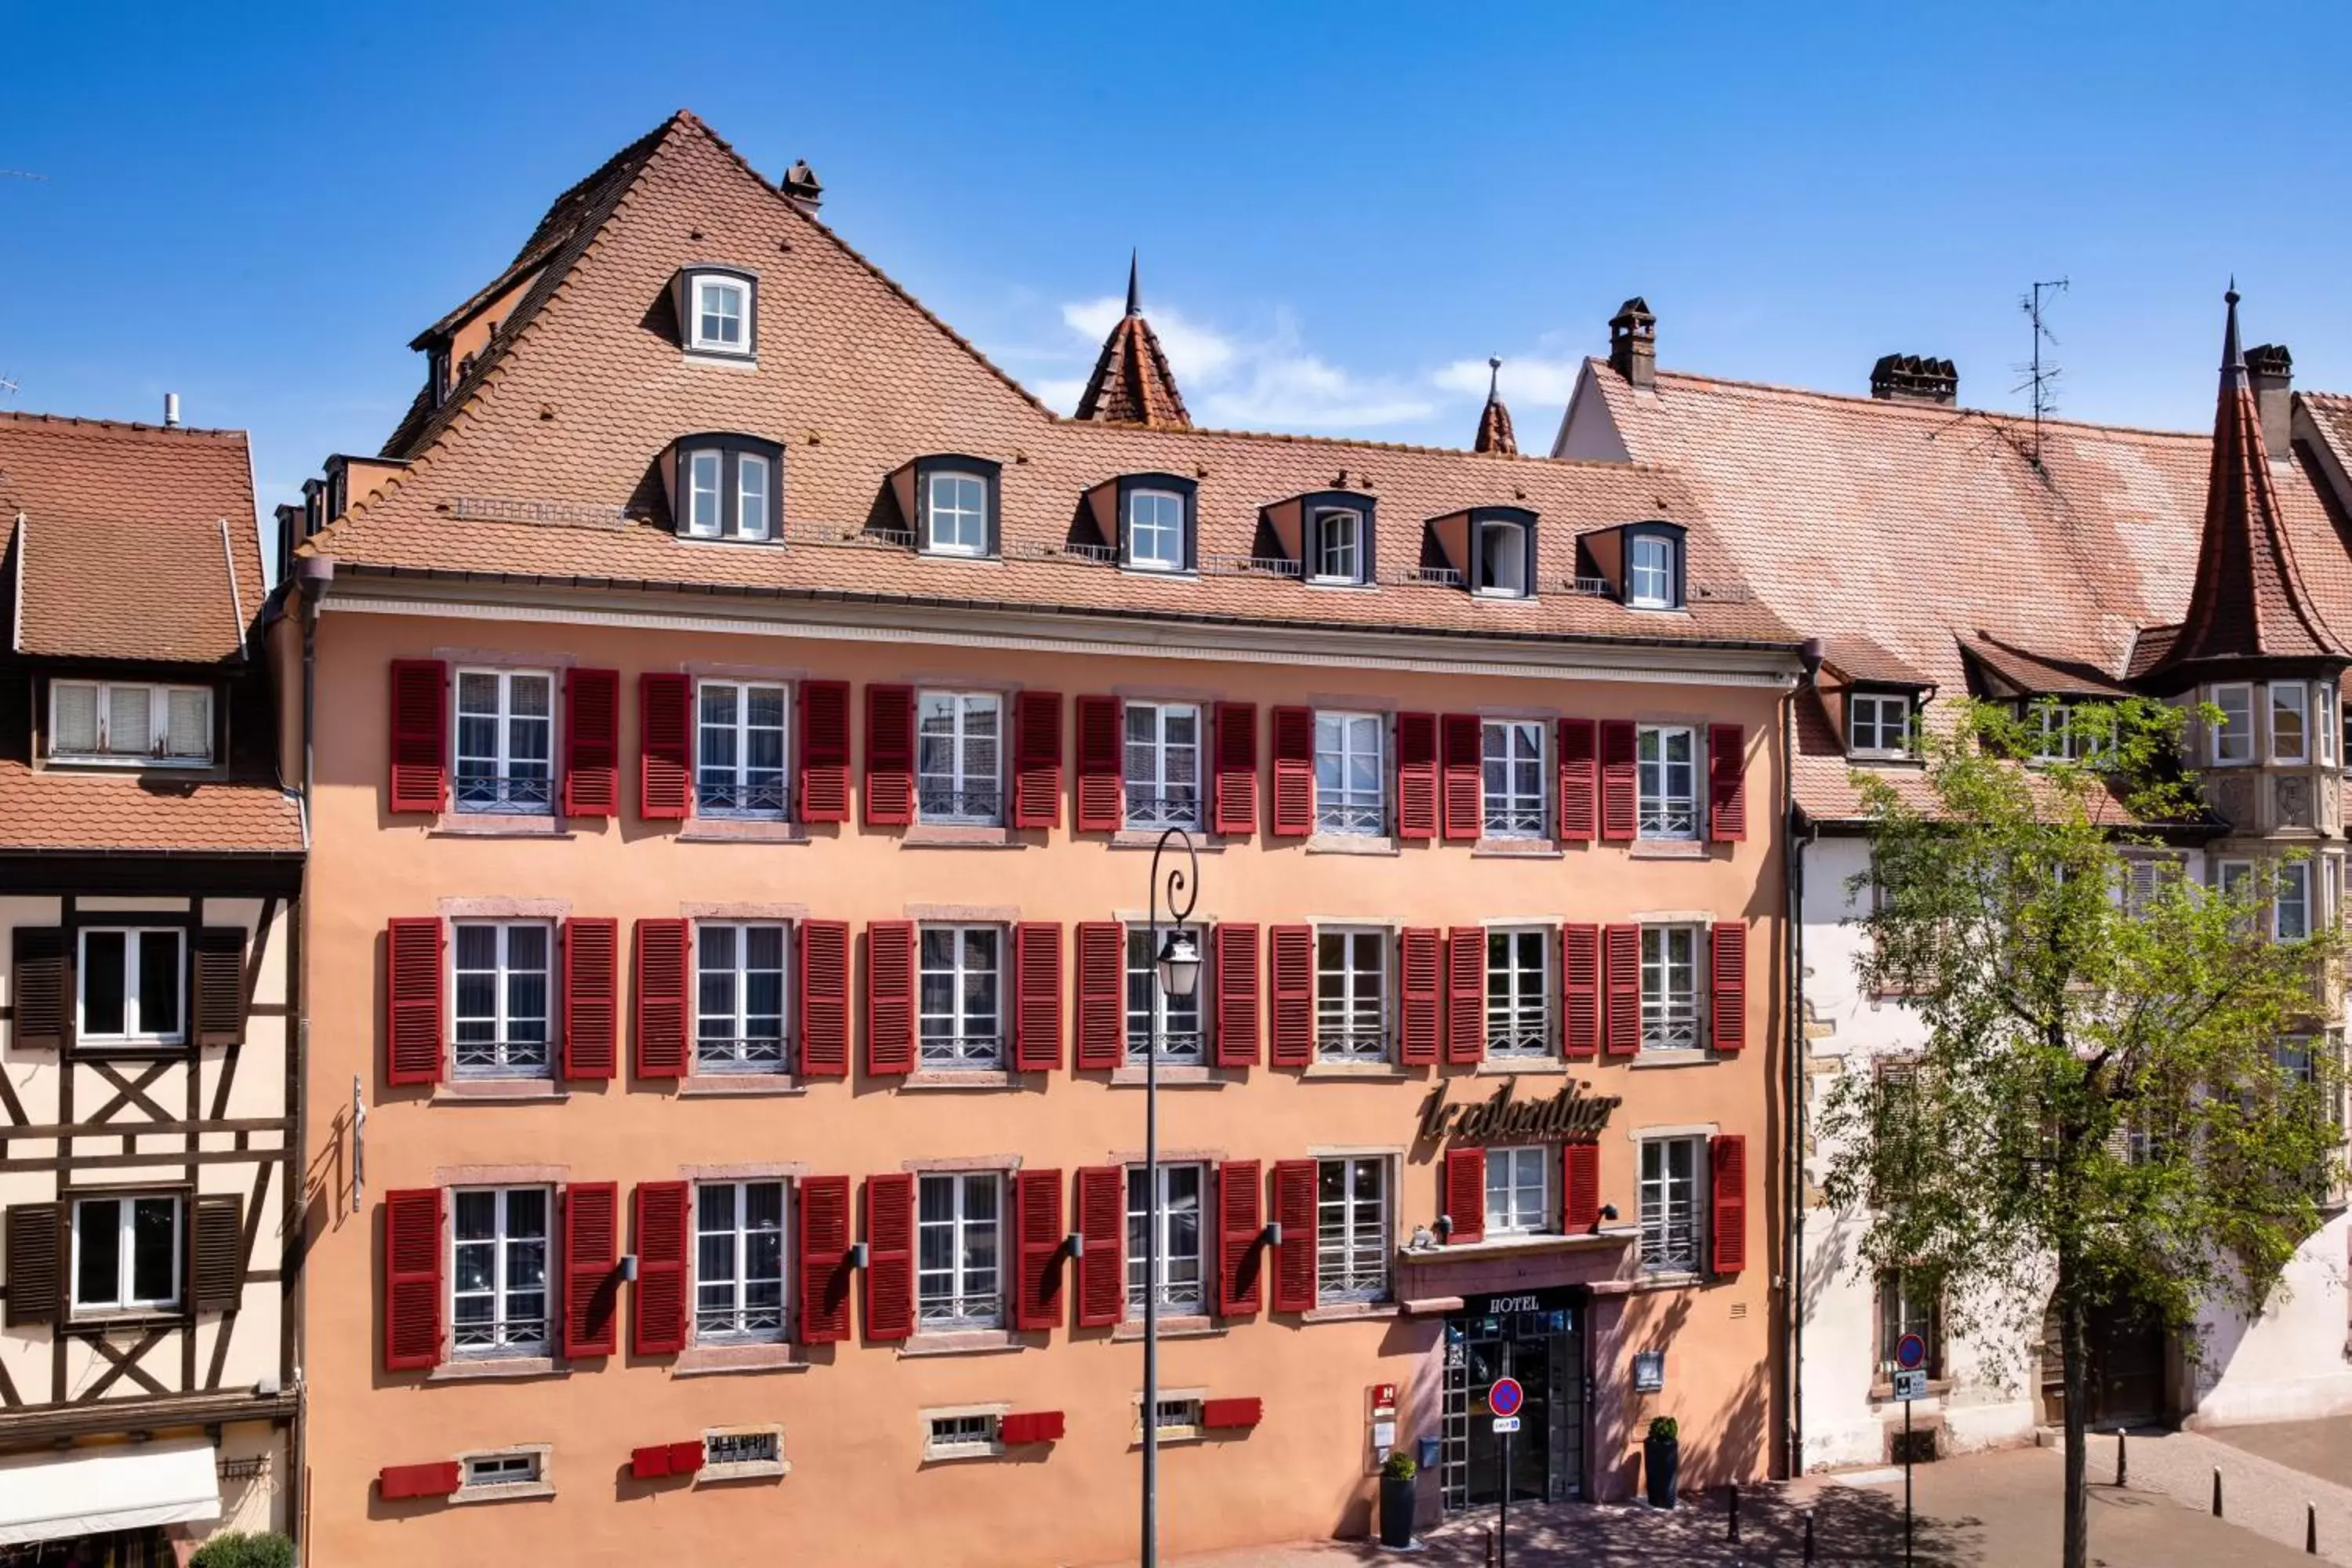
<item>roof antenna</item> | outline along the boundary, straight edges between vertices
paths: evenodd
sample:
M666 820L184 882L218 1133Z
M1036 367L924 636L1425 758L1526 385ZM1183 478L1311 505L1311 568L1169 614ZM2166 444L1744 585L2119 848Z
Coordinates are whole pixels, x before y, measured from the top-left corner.
M2037 471L2043 470L2042 428L2045 416L2057 412L2056 388L2062 368L2053 362L2044 363L2044 343L2054 347L2058 341L2047 328L2043 295L2066 291L2071 285L2064 276L2055 280L2034 280L2028 294L2020 297L2020 308L2032 322L2032 352L2030 363L2018 368L2027 376L2012 391L2032 390L2032 433L2027 457Z
M1139 248L1131 250L1130 268L1125 310L1125 315L1131 317L1140 316L1142 312L1139 289Z
M18 390L18 384L14 378L0 374L0 398L12 397Z

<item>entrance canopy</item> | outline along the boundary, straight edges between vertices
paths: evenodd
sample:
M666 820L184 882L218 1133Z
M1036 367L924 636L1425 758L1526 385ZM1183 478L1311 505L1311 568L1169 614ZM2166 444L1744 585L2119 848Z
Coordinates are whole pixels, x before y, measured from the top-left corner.
M220 1517L221 1509L213 1444L201 1438L129 1444L0 1460L0 1545L21 1544Z

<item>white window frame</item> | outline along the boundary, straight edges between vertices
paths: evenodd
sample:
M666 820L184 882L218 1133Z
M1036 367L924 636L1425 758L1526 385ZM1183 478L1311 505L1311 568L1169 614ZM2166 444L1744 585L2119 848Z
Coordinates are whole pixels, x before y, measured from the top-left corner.
M1651 840L1688 841L1699 838L1701 831L1701 800L1699 782L1703 763L1699 733L1696 726L1644 724L1636 729L1637 837ZM1667 756L1674 737L1683 737L1688 752L1685 761L1674 761ZM1675 787L1678 773L1683 787L1678 791Z
M1489 719L1481 722L1481 836L1492 839L1541 839L1549 830L1549 800L1546 734L1549 726L1538 720ZM1529 766L1533 767L1533 789L1522 790L1516 786Z
M780 1073L789 1071L793 1037L793 932L790 921L698 920L694 922L695 1071L698 1074ZM749 986L753 976L775 973L779 990L775 1037L750 1035ZM772 932L777 936L777 964L752 963L750 951L752 935ZM723 1012L712 1005L710 982L724 979L730 1003ZM711 1032L707 1026L723 1023L729 1027L725 1035ZM715 950L722 946L730 950L722 964ZM724 943L712 940L723 931L729 939Z
M916 928L916 996L918 1066L924 1070L995 1070L1004 1067L1008 982L1010 975L1008 932L1003 925L986 922L921 922ZM985 979L994 996L993 1009L972 1007L968 994L973 982ZM974 963L968 943L974 937L984 939L994 958L986 968ZM945 1007L930 1006L929 979L944 979L950 1000ZM945 948L943 962L933 962L934 938Z
M1317 1162L1317 1301L1322 1305L1386 1300L1391 1290L1392 1215L1395 1203L1393 1162L1389 1155L1324 1156ZM1369 1220L1361 1214L1362 1201L1352 1196L1354 1178L1368 1167L1377 1172L1381 1191L1375 1205L1378 1213ZM1335 1200L1325 1194L1325 1176L1337 1169L1343 1193Z
M1310 519L1317 557L1309 565L1309 582L1321 584L1360 585L1364 580L1365 513L1356 508L1323 507L1315 509ZM1344 538L1335 539L1334 524L1344 526ZM1342 569L1333 570L1336 562Z
M684 489L687 498L687 531L689 537L713 539L725 535L725 451L717 447L691 448L686 455Z
M463 1501L467 1494L484 1492L492 1489L535 1488L544 1484L546 1452L540 1447L480 1452L463 1456L460 1461L460 1486L452 1500Z
M2272 937L2278 942L2307 940L2315 927L2310 860L2283 860L2276 866L2272 912ZM2289 917L2290 908L2295 911L2292 922Z
M766 542L773 536L773 466L768 455L740 450L736 455L737 472L733 537L743 541ZM756 527L752 525L753 511L751 502L757 494ZM760 478L756 489L748 481L755 471Z
M1162 1316L1205 1316L1210 1309L1212 1204L1210 1166L1202 1163L1179 1162L1159 1165L1158 1306ZM1131 1321L1141 1321L1147 1287L1143 1239L1150 1211L1144 1202L1144 1167L1131 1164L1125 1169L1124 1184L1126 1258L1125 1316ZM1189 1182L1192 1189L1192 1247L1188 1254L1179 1254L1174 1244L1181 1215L1176 1189ZM1189 1264L1190 1280L1171 1279L1179 1264Z
M1492 1059L1544 1059L1552 1052L1553 933L1551 928L1533 926L1497 926L1486 931L1485 992L1486 1055ZM1537 956L1532 972L1523 962L1531 945ZM1496 942L1505 943L1504 964L1496 966Z
M183 768L207 768L215 763L214 690L210 686L131 681L61 679L50 680L48 726L46 738L49 761L94 765ZM68 690L87 690L93 705L94 749L84 751L59 750L58 697ZM204 748L201 752L170 752L170 706L174 696L200 698L203 707L201 728ZM148 697L147 734L130 738L138 749L121 746L112 731L113 696L119 690L142 689Z
M1638 1139L1638 1254L1643 1270L1648 1273L1696 1273L1705 1266L1707 1211L1707 1138L1698 1135L1677 1134ZM1673 1172L1674 1153L1678 1148L1688 1152L1688 1172L1679 1176ZM1677 1242L1677 1228L1687 1231ZM1678 1208L1683 1219L1676 1225Z
M1486 1152L1486 1232L1489 1237L1546 1234L1554 1228L1553 1169L1559 1158L1554 1145L1489 1147Z
M2255 761L2254 709L2253 685L2244 682L2219 683L2210 689L2210 701L2223 712L2221 721L2211 725L2211 762L2216 766L2244 765ZM2232 720L2231 696L2236 696L2242 723Z
M1003 817L1005 703L1002 693L992 691L924 689L917 695L916 774L918 820L926 823L970 826L1000 826ZM926 767L932 741L944 742L950 764L946 772ZM992 753L993 763L984 768L972 763L973 753L984 746ZM972 721L982 712L992 717L991 733L978 734ZM948 721L945 731L934 732L929 726L940 717ZM932 711L944 705L944 713Z
M1685 1053L1700 1049L1706 1039L1706 984L1702 973L1708 957L1707 928L1692 923L1663 922L1640 927L1642 1052ZM1689 983L1686 992L1678 995L1671 985L1678 968L1686 972ZM1688 963L1676 964L1674 950L1677 943L1687 943Z
M1532 530L1530 523L1517 518L1490 517L1475 520L1473 526L1471 571L1473 592L1476 596L1509 599L1524 599L1535 596L1534 569L1531 546ZM1502 574L1489 570L1499 558L1488 546L1489 535L1505 532L1514 536L1517 564L1517 586L1505 584Z
M996 1458L1004 1452L1001 1439L1002 1413L994 1410L971 1410L925 1412L925 1442L923 1457L926 1460Z
M2335 766L2337 737L2336 689L2327 681L2313 681L2313 709L2311 730L2317 745L2317 762L2324 766Z
M553 814L559 738L556 713L561 684L555 671L546 668L460 666L451 685L453 795L456 809L461 812L548 816ZM547 704L545 714L519 714L515 703L516 683L529 679L545 683ZM497 700L495 710L470 711L465 707L467 684L470 679L486 679L496 682ZM489 752L467 751L466 728L467 719L490 721L496 738ZM519 756L517 742L525 726L543 727L547 742L544 757ZM466 771L467 763L488 763L491 772L469 775ZM469 777L478 791L486 785L488 792L468 799ZM543 771L533 776L517 770L535 765Z
M696 812L703 816L767 819L787 819L791 806L793 689L788 682L729 678L708 678L698 680L694 696ZM771 733L776 738L778 762L771 780L765 767L755 770L749 756L753 738ZM773 693L780 717L776 725L754 724L751 715L754 696ZM707 742L715 737L728 737L734 759L730 764L708 761ZM730 704L730 715L715 721L707 704L709 698L725 693Z
M1128 565L1139 571L1180 572L1185 567L1186 498L1177 491L1153 487L1129 488L1125 496ZM1164 537L1173 554L1146 553L1141 544L1147 528L1156 541ZM1165 506L1174 507L1172 523L1161 514ZM1147 500L1152 514L1147 524L1144 514Z
M1627 544L1627 603L1629 607L1646 609L1675 609L1675 542L1656 532L1633 534ZM1658 559L1649 563L1643 561L1645 551L1655 551ZM1656 588L1652 592L1644 583L1654 578Z
M755 280L733 273L710 272L692 274L688 302L688 345L691 352L744 358L751 357L755 351L752 336ZM732 313L706 310L706 294L722 289L734 291L737 307ZM734 321L737 335L731 340L705 332L706 315Z
M2307 764L2312 755L2310 688L2304 681L2274 681L2267 683L2266 707L2270 738L2270 759L2273 763ZM2282 742L2280 720L2283 713L2291 714L2298 734L2296 749L2290 752Z
M967 468L941 468L929 470L923 479L923 547L926 552L979 558L989 555L989 481L986 476ZM968 506L962 486L971 486L977 500ZM976 536L969 542L963 537L967 520ZM944 521L949 526L943 538L941 525ZM942 487L947 492L942 505Z
M111 923L78 928L75 946L76 1045L100 1047L178 1047L188 1040L188 936L184 927ZM125 1026L121 1032L100 1033L89 1028L89 984L92 971L89 960L89 939L97 934L121 935L124 948L122 1016ZM145 1029L142 949L150 934L163 934L174 940L175 952L173 971L176 988L174 1014L179 1026L170 1030Z
M702 1483L789 1474L791 1467L785 1456L783 1429L781 1423L706 1429L703 1435L704 1466L698 1478ZM746 1442L772 1446L772 1453L750 1456L730 1455L716 1445Z
M788 1339L791 1291L792 1184L780 1177L696 1182L694 1185L694 1294L691 1306L696 1343L742 1344L781 1342ZM751 1225L750 1211L753 1187L776 1189L776 1261L773 1278L751 1279L751 1254L755 1239L771 1233L768 1226ZM705 1241L723 1239L729 1246L730 1279L707 1279L704 1273ZM705 1193L730 1194L730 1222L725 1229L708 1227L703 1205ZM773 1283L778 1296L773 1309L753 1305L747 1300L751 1287ZM705 1305L704 1292L722 1286L729 1291L730 1301L719 1306ZM772 1323L752 1321L772 1316Z
M508 1185L477 1185L450 1188L450 1218L447 1247L447 1306L453 1354L461 1359L542 1356L551 1353L560 1287L555 1239L557 1195L553 1187L534 1183ZM511 1247L529 1246L534 1238L542 1249L540 1284L536 1291L542 1301L536 1339L510 1332L505 1313L509 1297L532 1293L510 1282ZM489 1194L494 1201L492 1232L488 1237L460 1238L457 1223L463 1198L478 1194ZM486 1290L459 1289L458 1248L486 1245L492 1248L491 1283ZM509 1216L514 1195L526 1193L540 1194L544 1229L536 1237L514 1236ZM468 1344L461 1337L470 1327L460 1323L456 1305L461 1297L488 1297L494 1312L488 1323L471 1326L476 1332L487 1328L492 1338ZM531 1320L516 1319L518 1327Z
M1318 710L1314 714L1315 829L1316 833L1378 837L1386 831L1388 817L1388 721L1385 715L1358 711ZM1349 786L1346 782L1352 765L1368 754L1371 759L1373 784L1369 791ZM1326 760L1331 763L1331 782L1326 782Z
M542 1079L553 1076L560 998L559 931L551 921L534 919L462 919L450 921L448 951L451 1068L454 1077L490 1079ZM535 973L543 978L543 1009L538 1020L543 1033L538 1041L517 1040L512 1035L515 1025L528 1016L512 1007L514 981ZM494 961L488 969L462 965L462 932L476 928L496 931ZM486 974L492 976L493 1005L488 1015L460 1015L463 975ZM537 970L516 967L511 951L514 931L528 929L541 934L546 962ZM461 1024L488 1022L495 1030L488 1041L460 1041ZM516 1047L536 1046L541 1059L534 1062ZM488 1059L464 1060L464 1052L481 1052L487 1047Z
M917 1182L917 1331L921 1333L997 1329L1003 1324L1005 1283L1004 1213L1006 1184L1003 1172L993 1171L919 1173ZM924 1237L943 1234L949 1241L949 1261L943 1268L924 1264ZM992 1233L992 1262L983 1269L968 1257L968 1238L983 1231ZM947 1214L938 1219L926 1218L922 1196L927 1190L943 1190L952 1194ZM974 1217L972 1194L984 1189L992 1194L992 1215ZM944 1289L932 1282L945 1278Z
M1124 983L1124 1058L1129 1066L1145 1066L1155 1046L1161 1065L1202 1066L1208 1061L1206 1011L1202 990L1197 984L1190 997L1169 996L1160 981L1156 953L1151 949L1153 931L1148 924L1129 924L1125 932Z
M1908 755L1912 702L1907 694L1874 691L1854 691L1848 695L1848 752L1852 756L1898 759ZM1887 738L1890 728L1895 732L1892 744ZM1891 721L1888 709L1894 710Z
M104 1314L178 1312L183 1299L187 1213L186 1194L180 1193L122 1191L75 1194L71 1205L68 1291L71 1317ZM118 1250L114 1294L110 1300L85 1300L81 1294L82 1215L86 1208L103 1204L117 1205L116 1226ZM141 1296L136 1288L137 1242L136 1215L140 1204L168 1203L173 1223L169 1252L170 1289L162 1296Z
M1198 831L1202 824L1202 710L1198 703L1129 701L1123 704L1121 718L1122 771L1125 826L1131 830L1156 831L1177 826ZM1192 741L1184 742L1169 739L1172 723L1186 719L1192 723ZM1190 753L1189 779L1175 776L1188 770L1173 765L1186 752ZM1138 719L1142 719L1147 733L1137 735Z
M1393 980L1391 932L1379 927L1331 924L1314 929L1316 1058L1320 1062L1385 1065L1391 1055ZM1334 970L1326 963L1326 941L1340 943L1340 966ZM1370 966L1359 962L1368 950L1373 958ZM1335 994L1327 994L1327 980L1336 980Z

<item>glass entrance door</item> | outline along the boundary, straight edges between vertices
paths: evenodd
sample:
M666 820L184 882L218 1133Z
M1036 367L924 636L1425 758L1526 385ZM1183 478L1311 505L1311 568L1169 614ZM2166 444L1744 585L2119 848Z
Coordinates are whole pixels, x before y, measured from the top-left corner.
M1510 1439L1509 1496L1513 1501L1556 1500L1580 1495L1583 1386L1580 1321L1575 1308L1561 1308L1463 1313L1447 1319L1443 1492L1446 1508L1453 1510L1496 1504L1503 1495L1502 1441L1494 1432L1486 1396L1497 1377L1516 1377L1526 1393L1519 1430Z

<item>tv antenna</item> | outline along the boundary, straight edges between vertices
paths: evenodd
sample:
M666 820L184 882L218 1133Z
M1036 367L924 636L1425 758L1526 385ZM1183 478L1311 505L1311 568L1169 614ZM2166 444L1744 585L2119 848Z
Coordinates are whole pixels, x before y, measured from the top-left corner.
M2071 281L2063 276L2056 280L2035 280L2019 301L2021 310L2029 317L2032 336L2032 357L2026 365L2018 367L2027 377L2011 391L2031 391L2032 430L2028 458L2037 470L2042 468L2042 427L2044 418L2057 410L2056 386L2062 368L2045 357L2044 345L2054 348L2059 342L2048 328L2044 296L2067 291Z

